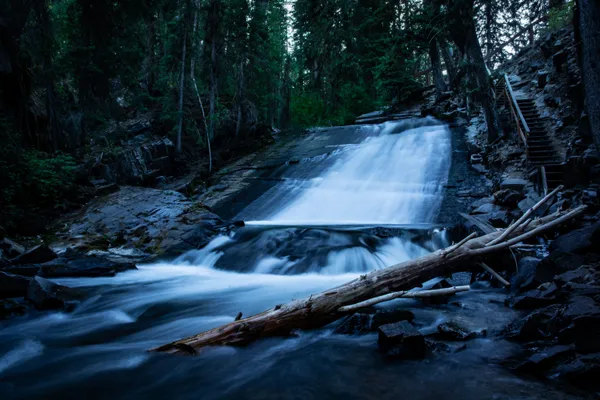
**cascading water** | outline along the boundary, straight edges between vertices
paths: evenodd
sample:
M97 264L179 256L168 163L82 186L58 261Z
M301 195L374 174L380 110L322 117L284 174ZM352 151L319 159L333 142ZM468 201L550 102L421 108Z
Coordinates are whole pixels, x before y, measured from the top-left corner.
M352 337L332 334L332 329L301 333L296 338L263 340L246 349L221 348L208 351L200 357L176 357L147 353L147 349L227 323L241 311L248 316L273 306L342 284L364 272L423 255L444 245L444 234L433 225L441 201L450 161L450 132L431 118L336 130L352 136L332 139L318 132L310 138L323 141L328 151L285 168L281 181L239 214L249 224L232 235L218 237L203 249L186 253L173 262L145 265L112 278L58 279L59 283L84 291L87 299L70 312L34 313L0 328L0 391L2 399L21 398L175 398L179 399L270 398L397 398L410 392L413 399L448 398L489 398L490 393L504 393L506 398L557 399L555 393L515 378L484 360L483 354L509 352L510 344L482 340L471 343L466 351L426 362L385 363L375 349L375 335ZM461 316L483 320L489 327L505 325L512 317L512 312L480 297L469 301L470 293L461 297ZM425 330L445 318L443 309L435 313L408 302Z

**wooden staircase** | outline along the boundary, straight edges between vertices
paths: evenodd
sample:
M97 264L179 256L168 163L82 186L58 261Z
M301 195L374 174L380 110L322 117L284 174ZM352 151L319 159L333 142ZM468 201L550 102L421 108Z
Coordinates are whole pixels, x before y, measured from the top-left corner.
M494 88L497 106L503 106L508 105L517 127L517 130L526 148L528 165L539 170L545 191L553 189L561 184L563 180L562 173L562 161L561 157L555 149L549 136L544 126L544 121L541 117L533 100L529 98L515 96L508 78L505 74L504 77L498 80Z

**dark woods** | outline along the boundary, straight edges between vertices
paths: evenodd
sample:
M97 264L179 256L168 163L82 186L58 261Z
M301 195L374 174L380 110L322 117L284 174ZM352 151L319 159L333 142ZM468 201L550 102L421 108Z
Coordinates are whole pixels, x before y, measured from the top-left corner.
M401 104L432 84L440 97L451 91L484 108L490 141L498 136L489 71L530 43L541 31L571 24L572 2L536 0L295 0L138 0L118 1L96 0L2 0L0 23L0 224L6 227L22 225L25 217L42 209L59 213L86 199L82 186L89 186L95 168L127 150L134 137L168 138L175 149L167 155L178 160L177 173L199 163L206 169L270 142L272 130L349 123L359 114L385 106ZM598 5L594 1L580 0L580 26L584 42L582 57L586 81L593 82L597 69L589 66L598 50L598 38L592 35ZM587 95L592 126L599 120L594 94Z

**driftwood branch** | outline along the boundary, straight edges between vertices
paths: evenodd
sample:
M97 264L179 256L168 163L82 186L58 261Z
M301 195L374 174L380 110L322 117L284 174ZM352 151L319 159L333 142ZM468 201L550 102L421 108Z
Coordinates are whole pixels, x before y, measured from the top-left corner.
M463 286L458 286L447 288L427 290L417 291L403 291L391 293L373 298L362 302L342 307L338 311L343 313L347 313L353 311L380 303L390 301L399 298L426 298L449 295L470 290L470 285L465 285Z
M560 185L550 193L543 198L526 212L515 222L510 226L496 239L490 242L487 246L491 246L501 242L513 232L516 231L525 221L527 227L528 222L527 221L530 216L538 209L544 204L558 193L564 186Z
M509 287L510 283L507 281L500 275L494 270L486 264L482 262L481 261L480 266L494 277L504 285L504 286Z
M418 286L423 282L438 276L459 271L475 259L495 253L528 239L555 229L561 224L577 217L585 211L585 205L568 212L545 217L532 221L526 228L525 233L517 236L514 232L507 234L507 240L491 246L485 246L500 237L503 232L493 232L487 235L461 242L461 246L455 245L451 254L446 250L439 250L423 257L371 272L345 284L300 300L296 300L270 309L258 314L232 322L217 328L155 348L154 351L185 355L196 354L204 347L227 345L239 346L248 344L261 338L290 335L294 330L320 328L338 319L346 313L338 311L342 308L395 292L405 291Z
M474 232L473 232L462 240L457 244L449 247L443 251L442 250L441 256L444 257L448 256L450 254L462 246L470 240L476 237L478 233Z

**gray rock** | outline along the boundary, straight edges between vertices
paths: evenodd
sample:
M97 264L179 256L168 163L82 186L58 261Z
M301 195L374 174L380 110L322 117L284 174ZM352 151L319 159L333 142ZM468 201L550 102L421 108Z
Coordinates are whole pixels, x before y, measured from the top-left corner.
M10 299L4 299L0 301L0 320L6 319L18 316L24 315L27 311L27 307L17 301Z
M25 252L25 248L19 244L7 238L3 238L5 239L0 240L0 250L2 250L6 258L11 259L17 257Z
M104 257L94 255L90 256L83 255L76 258L59 258L47 263L41 265L39 275L48 278L71 277L86 277L115 276L117 273L129 270L137 269L133 263L120 263L111 261Z
M61 245L67 245L85 250L106 250L110 247L136 248L150 254L166 256L176 256L186 251L201 248L221 232L220 230L225 224L218 216L210 212L201 204L193 202L179 192L136 187L121 187L120 191L92 201L78 218L66 220L62 223L72 226L67 233L61 234Z
M521 295L515 296L510 302L511 307L518 309L532 309L544 307L560 301L561 300L557 297L558 291L556 284L552 283L545 286L541 284L539 288L528 291Z
M551 375L554 377L565 380L575 385L579 388L592 389L600 389L600 380L598 380L598 376L600 376L600 353L595 353L577 357L572 363L559 366L552 371Z
M371 321L371 315L363 313L356 313L347 317L334 329L334 333L338 334L357 335L362 334L366 334L372 332Z
M520 193L522 192L525 187L529 182L523 179L515 178L507 178L501 182L500 187L502 189L509 189L514 190Z
M590 226L572 231L566 234L560 236L550 244L549 249L553 251L559 250L563 252L581 254L590 251L600 251L598 244L600 241L600 222Z
M438 325L437 329L438 331L437 337L443 340L456 341L463 341L468 340L479 337L484 337L488 334L486 329L473 329L467 326L459 321L455 320L451 320Z
M1 269L2 271L13 274L23 276L32 277L38 274L40 267L39 265L9 265Z
M514 275L511 281L511 288L520 292L530 290L538 286L540 284L535 279L536 269L541 260L537 258L533 257L525 257L520 259L518 263L518 273Z
M21 276L15 275L5 272L0 272L0 298L22 297L26 294L30 279Z
M551 369L561 363L572 361L575 357L575 351L572 346L564 345L559 345L543 349L529 357L529 358L516 368L517 372L535 374L542 374L546 371Z
M557 249L548 256L541 260L536 269L536 274L535 279L539 282L548 282L553 281L554 276L562 274L568 271L575 270L585 263L585 258L580 255L565 252Z
M524 318L520 318L510 324L503 330L502 335L506 338L521 341L545 340L554 338L558 334L561 327L558 320L560 314L564 307L562 305L554 304L531 313Z
M27 289L26 299L34 305L37 309L44 310L65 308L70 302L82 298L79 292L73 289L60 285L54 283L49 280L36 276L31 281Z
M381 349L386 352L386 356L390 358L424 358L427 348L425 341L424 336L409 323L405 321L383 325L378 328L379 333L378 344Z
M39 245L25 252L12 260L13 263L18 265L29 264L39 264L47 262L57 258L56 253L46 245Z
M497 205L513 208L516 208L522 197L521 193L511 189L503 189L494 193L494 200Z

